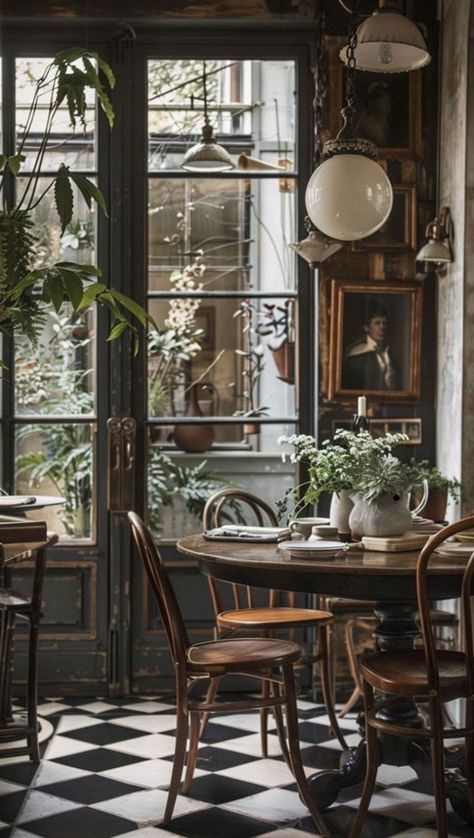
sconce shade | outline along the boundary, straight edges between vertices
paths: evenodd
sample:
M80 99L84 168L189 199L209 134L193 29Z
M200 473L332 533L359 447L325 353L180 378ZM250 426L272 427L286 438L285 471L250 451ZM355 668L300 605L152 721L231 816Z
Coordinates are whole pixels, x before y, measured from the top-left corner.
M449 207L446 206L441 208L437 216L427 226L425 234L429 241L421 248L416 257L416 261L421 261L435 263L439 265L452 262L453 258L450 241L453 230L453 226Z
M421 248L416 257L416 261L421 261L437 263L448 263L452 262L452 255L449 245L446 241L442 241L431 239Z
M212 126L206 123L203 127L202 132L202 139L188 150L185 155L182 164L182 168L192 172L220 172L232 169L234 165L231 157L224 147L215 142Z
M354 53L357 70L385 73L399 73L419 69L427 65L431 59L425 40L416 24L388 5L377 10L361 24L357 31L357 45ZM347 46L340 51L340 59L347 64Z
M393 193L390 181L385 172L373 157L371 149L375 150L371 143L359 139L352 140L335 140L325 144L323 155L323 161L310 178L306 191L306 208L311 221L321 231L332 238L344 241L352 241L364 238L377 231L386 221L391 211L393 200Z
M327 237L318 230L311 230L306 238L296 243L289 243L288 247L295 252L306 261L313 270L317 269L320 264L325 261L341 249L344 246L339 242Z

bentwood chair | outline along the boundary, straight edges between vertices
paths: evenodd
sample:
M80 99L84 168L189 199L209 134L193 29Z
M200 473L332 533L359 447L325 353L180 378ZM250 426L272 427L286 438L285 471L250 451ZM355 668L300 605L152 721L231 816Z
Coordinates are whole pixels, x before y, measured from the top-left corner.
M8 745L2 749L1 755L9 758L27 754L34 763L40 762L37 710L38 678L38 649L40 622L42 614L42 592L46 561L46 547L55 544L59 538L54 534L48 534L48 542L38 549L26 550L24 556L34 562L31 590L27 593L14 589L10 585L10 568L3 566L5 587L0 587L0 742ZM26 623L28 627L27 674L27 701L25 718L13 720L11 716L11 690L14 636L17 622ZM25 745L22 736L27 740Z
M364 696L367 749L367 769L363 793L350 838L356 838L360 835L369 807L376 779L378 750L377 731L409 738L413 738L413 728L394 724L383 720L379 712L406 697L421 697L429 709L428 727L416 731L416 737L430 738L436 810L437 830L439 838L448 838L444 775L444 739L465 736L465 772L472 814L474 818L474 630L472 614L472 600L474 573L474 550L467 562L460 587L462 613L465 634L464 652L436 648L435 628L432 623L428 595L428 566L435 550L450 536L474 526L474 516L470 516L446 527L431 537L419 555L416 573L418 607L423 646L415 650L379 653L365 658L360 667ZM456 699L465 699L465 724L460 728L444 727L443 704ZM383 696L374 696L374 690L381 692Z
M312 665L319 661L322 692L331 727L343 749L348 748L338 723L332 695L328 648L328 639L332 616L329 611L295 607L295 593L289 592L284 594L285 604L279 604L279 591L270 590L267 605L258 608L255 602L255 592L248 585L242 592L242 586L232 583L234 609L223 610L219 586L215 579L208 577L216 622L216 636L221 638L237 632L252 630L266 637L274 636L277 631L318 629L318 652L302 656L301 663ZM211 496L206 503L203 513L203 530L221 526L225 515L230 516L237 503L241 514L253 514L259 526L265 525L277 526L278 522L273 509L263 500L249 492L225 487ZM268 757L267 720L268 709L264 707L260 712L262 757ZM262 699L268 698L271 684L265 680L262 684ZM218 681L211 683L208 699L213 700L213 693L218 687ZM206 716L203 721L203 732L206 722Z
M300 793L320 833L330 838L330 832L325 824L309 790L302 763L299 745L295 686L293 666L301 657L301 649L293 642L269 638L217 640L191 645L175 594L150 531L135 513L129 511L128 516L134 539L145 568L161 617L168 640L175 670L177 713L176 744L169 791L163 821L166 825L171 820L184 765L189 725L190 737L183 793L190 792L197 756L202 712L238 712L265 707L274 707L276 711L277 728L280 739L284 739L282 709L285 708L288 736L289 762ZM230 674L260 679L273 685L272 694L267 698L256 698L237 701L202 700L194 696L197 687Z

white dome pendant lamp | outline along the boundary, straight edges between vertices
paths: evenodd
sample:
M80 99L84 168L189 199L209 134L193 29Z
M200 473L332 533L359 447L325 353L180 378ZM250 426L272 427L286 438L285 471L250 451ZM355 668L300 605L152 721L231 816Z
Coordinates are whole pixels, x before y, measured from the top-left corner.
M372 142L357 136L355 121L356 114L353 78L356 65L355 56L357 45L356 25L358 16L355 12L347 52L346 105L342 111L343 126L336 139L326 142L323 148L321 163L310 178L306 191L305 201L309 217L318 230L330 237L343 241L351 241L363 239L377 231L386 221L392 209L393 193L390 181L382 167L376 162L377 148Z
M419 69L427 65L431 59L425 40L418 26L411 20L400 13L397 2L393 0L379 0L379 7L361 25L357 31L358 44L355 54L358 70L382 73L394 73L407 72ZM346 47L340 51L340 59L346 64Z

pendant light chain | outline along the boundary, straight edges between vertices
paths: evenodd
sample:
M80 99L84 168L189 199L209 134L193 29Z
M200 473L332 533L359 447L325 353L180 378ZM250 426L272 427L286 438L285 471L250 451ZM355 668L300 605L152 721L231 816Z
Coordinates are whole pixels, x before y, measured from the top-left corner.
M355 106L355 98L354 77L356 66L356 60L355 53L358 43L357 33L359 17L359 0L355 0L349 31L349 38L346 50L347 73L346 78L346 106L353 110Z
M204 109L204 121L206 125L209 125L208 113L207 92L207 79L206 66L206 62L207 61L203 60L203 87Z

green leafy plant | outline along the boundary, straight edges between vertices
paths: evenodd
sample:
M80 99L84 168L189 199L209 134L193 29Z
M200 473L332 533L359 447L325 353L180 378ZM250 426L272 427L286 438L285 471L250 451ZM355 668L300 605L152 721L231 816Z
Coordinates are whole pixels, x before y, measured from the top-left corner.
M428 460L417 461L414 457L410 462L413 468L419 470L420 482L425 478L428 482L430 489L446 490L453 502L458 503L460 499L461 488L461 484L455 477L449 478L441 472L437 466L431 466Z
M148 471L148 496L149 524L155 534L161 534L163 523L162 519L164 508L171 506L175 497L181 497L184 501L187 510L194 516L201 517L207 500L214 493L225 486L229 485L229 481L222 478L208 465L207 461L203 461L197 466L182 465L158 449L151 448ZM237 504L228 504L236 521L244 523Z
M106 214L105 198L95 183L82 174L61 163L45 188L42 167L58 111L66 106L72 128L86 127L87 103L86 91L93 90L109 124L113 126L114 114L107 90L113 88L115 81L111 67L96 53L78 47L59 52L37 82L17 151L9 156L0 155L0 189L4 194L6 183L19 176L25 157L24 151L33 132L40 101L47 97L47 108L43 111L45 123L39 146L29 166L29 175L14 207L4 207L0 212L0 331L7 334L25 335L34 345L44 323L46 307L52 305L59 314L67 303L79 314L96 303L108 309L113 319L108 339L112 340L127 332L133 334L136 351L138 346L137 322L143 326L152 321L143 308L129 298L98 280L102 272L95 266L64 261L33 267L36 261L33 211L52 189L56 208L61 226L61 234L65 233L72 221L75 186L90 209L94 203Z
M284 516L290 497L298 500L292 514L296 514L304 506L315 503L323 493L338 493L343 490L348 490L359 494L363 500L371 501L387 493L401 493L422 484L422 479L419 468L415 468L412 463L403 463L391 453L392 449L407 439L405 434L388 434L374 438L366 431L356 433L344 430L337 430L334 436L334 440L325 442L320 449L313 437L302 435L283 436L279 438L278 444L291 446L294 450L290 455L290 460L295 463L300 462L305 463L308 471L309 479L307 483L289 490L278 506L280 517Z

